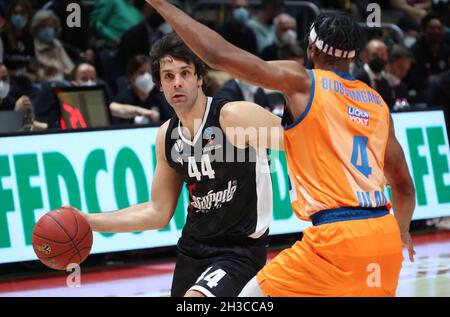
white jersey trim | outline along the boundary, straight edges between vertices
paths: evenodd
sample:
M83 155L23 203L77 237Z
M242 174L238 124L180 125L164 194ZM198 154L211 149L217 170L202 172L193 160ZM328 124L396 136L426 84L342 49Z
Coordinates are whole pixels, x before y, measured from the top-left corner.
M183 141L184 142L191 146L194 146L202 134L203 129L206 123L209 113L213 99L212 97L207 97L207 104L205 112L202 121L201 125L197 131L194 137L193 141L191 141L185 138L183 133L181 129L181 120L179 120L178 125L178 133L180 137Z
M273 204L273 194L271 177L269 163L268 159L266 156L263 158L257 155L255 167L256 171L256 180L257 202L257 222L255 232L248 237L256 239L262 236L266 231L269 227L272 218Z

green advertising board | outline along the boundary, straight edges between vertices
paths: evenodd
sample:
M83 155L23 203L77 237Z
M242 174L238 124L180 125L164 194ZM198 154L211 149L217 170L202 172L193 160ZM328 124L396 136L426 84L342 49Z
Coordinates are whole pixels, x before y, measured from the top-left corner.
M71 205L90 213L114 210L151 200L151 185L156 164L154 141L158 128L127 129L0 137L0 263L36 260L31 244L31 239L33 228L38 219L48 211L58 208L62 205ZM397 136L404 150L417 190L417 207L413 219L420 219L450 216L450 160L449 145L443 111L428 111L424 112L393 114ZM174 216L167 228L163 230L121 234L94 233L94 242L92 253L101 253L176 245L185 221L189 194L185 188L180 197ZM299 220L294 216L290 206L289 185L286 170L285 154L276 152L271 155L273 190L273 219L270 229L272 235L300 232L311 224Z

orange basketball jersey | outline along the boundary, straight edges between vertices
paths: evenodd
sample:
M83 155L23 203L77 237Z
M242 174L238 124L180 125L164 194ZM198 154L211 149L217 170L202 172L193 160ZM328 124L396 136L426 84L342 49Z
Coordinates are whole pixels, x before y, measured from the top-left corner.
M389 132L389 109L378 93L363 83L342 72L319 70L309 70L312 81L310 100L302 116L286 127L284 132L285 148L291 182L291 199L293 208L298 217L304 220L310 220L310 216L318 211L342 207L353 207L372 208L385 206L388 210L392 207L384 194L385 179L383 170L384 166L384 158Z

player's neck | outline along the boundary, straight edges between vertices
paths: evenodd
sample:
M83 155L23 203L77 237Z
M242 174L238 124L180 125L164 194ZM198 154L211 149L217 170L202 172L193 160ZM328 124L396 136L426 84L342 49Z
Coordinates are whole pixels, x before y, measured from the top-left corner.
M187 128L190 134L190 139L192 140L196 134L201 125L203 118L205 114L207 103L207 98L202 92L198 96L197 100L192 108L188 110L178 113L177 111L177 115L183 126L183 127ZM186 134L185 137L189 137Z
M348 73L350 72L350 67L349 63L345 61L346 62L339 62L331 64L325 64L327 63L322 64L318 64L317 63L316 68L330 71L338 71Z

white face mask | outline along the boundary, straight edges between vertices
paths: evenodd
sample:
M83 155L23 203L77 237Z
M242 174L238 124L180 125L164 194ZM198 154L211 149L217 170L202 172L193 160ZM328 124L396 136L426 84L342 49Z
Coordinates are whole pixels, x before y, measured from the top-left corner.
M88 87L91 86L95 86L96 84L96 82L92 80L88 80L88 81L83 82L79 85Z
M4 99L9 93L10 89L10 84L3 81L0 81L0 99Z
M159 26L158 29L159 31L165 35L170 33L174 30L173 29L169 23L165 22Z
M297 39L297 32L296 32L292 30L287 30L289 31L283 32L281 40L282 44L295 44L295 43Z
M406 47L410 48L416 43L417 39L416 37L412 36L406 36L404 40L404 43Z
M147 94L154 88L154 84L152 78L152 77L148 72L144 74L139 76L136 78L134 83L138 89L142 92Z

